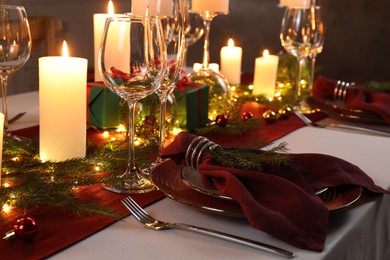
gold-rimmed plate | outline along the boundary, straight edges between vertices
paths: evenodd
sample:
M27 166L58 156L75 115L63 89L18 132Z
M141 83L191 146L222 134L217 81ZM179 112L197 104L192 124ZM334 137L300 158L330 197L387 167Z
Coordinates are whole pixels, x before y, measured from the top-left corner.
M201 177L198 171L192 169L188 167L183 167L181 171L180 176L185 184L189 186L191 188L199 192L207 195L210 196L222 199L230 200L234 200L231 197L224 195L217 191L217 190L204 187L202 183ZM316 194L319 195L327 191L329 189L326 187L316 190Z
M169 160L155 168L152 174L152 180L155 186L168 197L179 202L193 207L211 212L229 216L242 217L244 216L243 212L239 204L233 200L228 200L215 197L202 193L192 188L183 182L181 174L184 165L176 165L173 161ZM333 188L329 188L318 196L324 201L324 203L331 212L340 210L350 206L358 200L362 194L363 188L359 186L338 186Z

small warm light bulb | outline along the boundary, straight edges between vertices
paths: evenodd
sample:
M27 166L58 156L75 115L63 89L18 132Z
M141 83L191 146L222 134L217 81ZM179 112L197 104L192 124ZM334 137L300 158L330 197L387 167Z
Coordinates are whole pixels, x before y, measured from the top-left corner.
M249 90L253 90L254 88L254 86L253 85L249 85L248 88Z
M65 40L63 41L62 56L65 57L69 57L69 52L67 44Z
M234 40L230 38L228 41L228 47L234 47Z
M172 134L175 136L179 134L181 131L182 133L182 129L178 128L173 128L172 130Z
M104 138L108 138L109 136L109 132L108 131L104 131L102 135L103 135Z
M95 171L100 172L102 169L103 168L99 165L96 165L95 167Z
M7 203L5 203L2 208L2 211L6 213L9 213L10 212L12 208L11 205L10 205Z
M3 186L6 188L10 187L10 184L6 182L5 182Z
M117 129L116 131L119 132L126 132L126 127L124 125L120 124Z
M269 55L269 51L267 49L263 51L263 57L268 57Z
M108 13L108 14L113 15L114 13L114 6L112 1L110 0L108 4L108 9L107 7Z

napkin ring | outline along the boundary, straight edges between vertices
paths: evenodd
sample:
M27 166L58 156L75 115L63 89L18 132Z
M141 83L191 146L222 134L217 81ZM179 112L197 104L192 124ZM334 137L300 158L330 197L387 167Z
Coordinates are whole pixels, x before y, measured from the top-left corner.
M204 152L209 151L219 146L205 137L201 136L197 136L191 143L188 147L185 156L185 165L190 168L194 170L197 170L199 164L202 156Z

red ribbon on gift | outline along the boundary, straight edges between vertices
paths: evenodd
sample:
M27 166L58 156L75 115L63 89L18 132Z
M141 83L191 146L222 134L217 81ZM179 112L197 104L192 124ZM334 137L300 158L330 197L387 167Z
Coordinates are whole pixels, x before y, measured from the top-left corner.
M190 87L192 87L198 89L199 101L199 123L201 127L203 125L202 116L202 99L201 86L198 85L190 81L187 77L183 77L179 82L178 81L175 88L180 90L180 91L185 93L186 91L185 86Z

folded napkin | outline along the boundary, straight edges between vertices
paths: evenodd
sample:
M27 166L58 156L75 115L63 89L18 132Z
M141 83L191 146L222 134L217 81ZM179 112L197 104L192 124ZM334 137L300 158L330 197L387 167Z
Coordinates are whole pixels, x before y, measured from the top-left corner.
M199 171L206 185L211 185L221 193L231 197L240 204L246 217L252 226L286 242L298 247L315 251L323 251L327 232L329 211L324 204L313 191L322 187L329 187L346 184L363 186L376 193L390 193L375 185L371 178L357 167L341 159L321 154L290 154L294 164L304 167L305 171L299 173L287 166L265 166L262 171L250 170L245 170L223 167L213 160L210 155L205 155L199 167ZM162 151L162 157L168 157L179 164L183 163L184 156L187 148L196 136L182 131L171 144Z
M348 108L353 109L358 109L363 110L370 111L379 115L390 125L390 93L381 92L375 91L366 91L361 89L353 88L349 88L347 91L346 98L345 102ZM336 87L337 81L333 80L320 76L314 83L312 92L314 97L323 100L333 100L334 96L333 97L334 88Z

